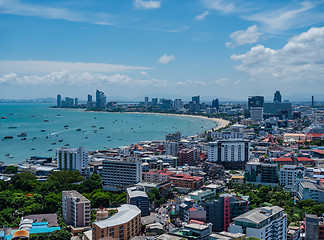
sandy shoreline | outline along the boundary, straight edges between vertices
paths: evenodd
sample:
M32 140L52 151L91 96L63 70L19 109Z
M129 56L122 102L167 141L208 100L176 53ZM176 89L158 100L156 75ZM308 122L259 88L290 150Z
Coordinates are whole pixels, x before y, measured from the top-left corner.
M205 119L215 121L213 122L217 123L217 127L216 128L212 128L216 130L227 126L230 122L230 121L224 119L218 118L209 118L205 116L194 115L178 114L164 113L146 112L124 112L122 113L135 114L153 114L160 115L173 116L190 117Z

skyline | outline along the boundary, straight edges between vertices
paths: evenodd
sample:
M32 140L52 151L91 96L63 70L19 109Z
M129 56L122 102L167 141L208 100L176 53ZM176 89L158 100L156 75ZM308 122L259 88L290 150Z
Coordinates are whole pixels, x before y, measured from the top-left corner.
M279 1L246 1L245 2L214 0L180 1L163 0L159 1L111 1L103 3L96 1L85 1L81 2L67 1L48 2L40 4L36 1L1 0L0 5L0 30L4 36L0 40L0 98L28 98L55 97L58 92L65 96L85 96L99 88L106 93L107 97L115 98L126 96L130 99L137 99L146 96L162 96L171 97L177 95L183 98L195 95L237 100L243 100L252 95L262 95L271 97L276 90L280 90L285 100L294 95L319 95L324 85L324 26L324 4L320 1L292 1L283 3Z

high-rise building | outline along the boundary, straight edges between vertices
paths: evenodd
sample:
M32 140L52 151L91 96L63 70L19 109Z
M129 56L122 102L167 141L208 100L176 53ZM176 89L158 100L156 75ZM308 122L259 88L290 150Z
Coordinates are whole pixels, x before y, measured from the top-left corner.
M179 132L174 132L176 133L171 133L166 135L166 141L180 141L181 137L181 133Z
M251 120L255 123L263 121L263 107L252 107L250 108Z
M317 215L309 214L305 214L305 240L323 240L324 238L324 222L322 217L317 217Z
M175 110L181 110L183 107L183 101L180 99L175 99L174 104L174 105Z
M90 226L91 214L90 208L90 204L91 202L81 194L74 190L70 191L63 191L62 194L62 212L64 221L67 225L71 225L74 227L83 227Z
M98 221L92 223L92 238L90 238L94 240L105 239L132 239L136 236L140 234L141 228L141 210L136 206L128 204L124 204L119 207L114 215L109 218L104 220Z
M262 96L249 96L248 99L248 105L249 109L252 107L263 107L264 103L264 97Z
M58 94L57 97L57 106L59 109L62 105L62 99L60 94Z
M284 209L278 206L273 206L271 207L266 207L256 208L233 219L234 223L230 225L229 232L234 233L245 233L247 237L253 237L266 240L274 239L287 240L287 216L284 212Z
M96 108L99 109L104 109L106 106L106 97L104 93L98 90L96 92Z
M281 96L280 91L276 91L274 94L274 97L273 102L276 103L281 103Z
M152 105L154 106L158 105L158 98L152 98Z
M197 162L198 158L198 150L195 148L191 149L185 148L186 149L181 149L178 154L179 158L179 165L183 166L183 165L187 164L188 165L193 165Z
M57 149L57 168L61 170L77 170L81 172L82 170L88 166L88 151L83 147L78 148L80 149L70 149L63 147Z
M193 96L192 99L192 101L196 103L196 104L200 104L200 97L198 94L197 96Z
M163 110L171 110L173 101L170 99L163 99L162 102L162 107L161 105L162 109Z
M90 102L92 102L92 95L90 94L88 94L88 99L87 97L88 101L87 99L88 104Z
M166 148L166 155L170 155L174 157L177 157L178 156L179 148L179 142L175 141L169 141L164 145L166 145L165 150Z
M245 169L246 162L248 162L250 154L249 153L249 141L241 139L230 139L226 140L222 140L214 142L208 142L208 162L215 162L218 164L222 165L227 169Z
M103 160L102 178L103 186L104 190L116 191L123 190L141 181L142 179L142 163L141 159L133 158L129 157L124 159L109 159Z
M208 201L202 203L202 205L206 211L206 215L207 221L212 223L213 231L219 232L224 231L228 231L229 226L232 219L238 216L247 212L248 210L248 199L244 199L231 194L220 194L217 200Z
M272 116L278 117L282 119L291 117L292 113L292 103L286 102L283 103L279 102L276 102L272 103L264 103L263 111L264 115L264 118L274 117Z
M131 187L126 189L127 197L127 204L136 205L141 211L141 216L146 216L150 215L149 206L149 198L145 191L145 189L146 188L137 186L138 187Z
M75 98L74 101L74 106L77 107L78 107L78 98Z
M69 97L66 97L65 100L65 107L70 108L72 108L74 105L74 99Z
M257 185L261 184L268 185L278 185L278 178L279 174L278 165L276 164L271 164L256 162L248 162L245 167L245 171L244 175L246 183L252 183Z
M312 96L311 106L314 106L314 96Z
M147 97L145 97L145 106L148 106L149 104L149 98Z
M280 179L280 185L284 187L286 191L290 191L295 193L296 195L298 188L298 183L304 181L305 169L305 167L301 165L283 165L280 170L279 181Z
M219 110L219 100L218 99L214 99L212 102L212 107L217 109L218 112Z

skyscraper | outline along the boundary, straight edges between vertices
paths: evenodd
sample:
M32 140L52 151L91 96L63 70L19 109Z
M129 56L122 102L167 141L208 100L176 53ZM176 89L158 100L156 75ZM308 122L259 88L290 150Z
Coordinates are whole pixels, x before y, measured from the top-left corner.
M74 101L74 106L77 107L78 105L78 98L75 98Z
M88 94L88 102L87 100L88 104L90 102L92 102L92 95Z
M145 106L148 106L149 104L149 98L147 97L145 97Z
M158 104L158 98L152 98L152 105L154 106Z
M106 106L106 97L104 93L98 90L96 92L96 108L99 109L104 109Z
M262 96L249 96L248 99L248 105L249 109L252 107L263 107L264 103L264 97Z
M192 98L192 102L193 100L196 104L200 104L200 97L198 94L197 96L193 96Z
M280 91L276 91L274 94L274 97L273 102L276 103L281 103L281 96Z
M314 106L314 96L312 96L312 99L311 106Z
M61 95L59 93L57 96L57 107L61 107L62 103Z
M216 99L212 101L212 107L217 109L218 112L219 110L219 101L220 100Z

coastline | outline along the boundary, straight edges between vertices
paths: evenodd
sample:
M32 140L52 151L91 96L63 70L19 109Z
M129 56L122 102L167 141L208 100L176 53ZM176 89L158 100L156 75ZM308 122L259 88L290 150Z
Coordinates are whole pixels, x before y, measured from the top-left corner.
M215 121L213 122L217 123L217 127L212 129L214 129L217 130L221 128L226 127L229 123L230 125L230 121L220 118L209 118L205 116L195 115L177 114L167 113L149 112L124 112L122 113L135 114L154 114L158 115L173 116L190 117L205 119ZM209 132L211 131L213 130L209 130Z

